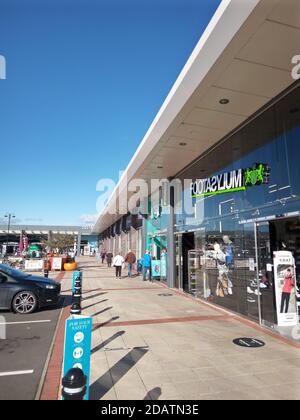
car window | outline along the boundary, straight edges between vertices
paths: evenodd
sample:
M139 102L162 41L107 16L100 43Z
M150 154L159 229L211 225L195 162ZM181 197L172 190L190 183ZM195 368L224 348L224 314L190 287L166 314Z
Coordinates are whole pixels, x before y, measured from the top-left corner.
M24 273L20 271L10 267L3 264L1 264L0 267L0 272L9 276L16 277L24 277L25 275Z

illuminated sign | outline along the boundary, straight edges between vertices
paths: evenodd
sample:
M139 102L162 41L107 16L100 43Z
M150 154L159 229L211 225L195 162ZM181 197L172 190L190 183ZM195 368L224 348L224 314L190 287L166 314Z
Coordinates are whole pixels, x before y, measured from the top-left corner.
M210 177L205 179L201 179L191 183L190 188L192 198L195 198L209 196L227 193L232 193L242 191L246 191L248 187L269 183L270 167L265 164L260 163L255 165L251 168L235 170Z

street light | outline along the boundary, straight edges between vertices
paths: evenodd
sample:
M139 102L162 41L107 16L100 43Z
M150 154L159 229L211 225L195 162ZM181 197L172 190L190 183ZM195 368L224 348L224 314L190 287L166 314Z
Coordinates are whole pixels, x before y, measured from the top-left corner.
M7 253L8 248L9 236L10 231L11 219L16 217L14 216L16 215L14 215L10 213L3 216L6 218L8 218L8 224L7 233L6 250L6 255Z

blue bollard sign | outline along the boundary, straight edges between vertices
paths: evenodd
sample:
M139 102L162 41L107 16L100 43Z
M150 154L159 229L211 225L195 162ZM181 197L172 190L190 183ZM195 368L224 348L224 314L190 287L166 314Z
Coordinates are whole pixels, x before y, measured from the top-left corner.
M81 280L82 280L82 273L79 271L74 271L72 277L72 291L74 294L75 290L75 283L78 278Z
M88 401L89 397L89 389L90 367L91 344L92 332L92 318L83 316L74 316L66 321L64 351L64 355L63 378L71 368L80 368L83 372L87 379L86 389L87 388L86 394L83 399Z

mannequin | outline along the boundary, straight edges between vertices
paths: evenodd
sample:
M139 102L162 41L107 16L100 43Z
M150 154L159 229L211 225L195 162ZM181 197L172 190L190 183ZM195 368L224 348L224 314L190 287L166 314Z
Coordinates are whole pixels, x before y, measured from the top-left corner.
M209 251L208 256L215 259L217 263L218 275L217 296L222 297L226 295L233 295L233 285L228 275L229 273L229 269L226 264L226 255L221 248L220 244L217 242L215 242L213 248L214 246L214 251Z

